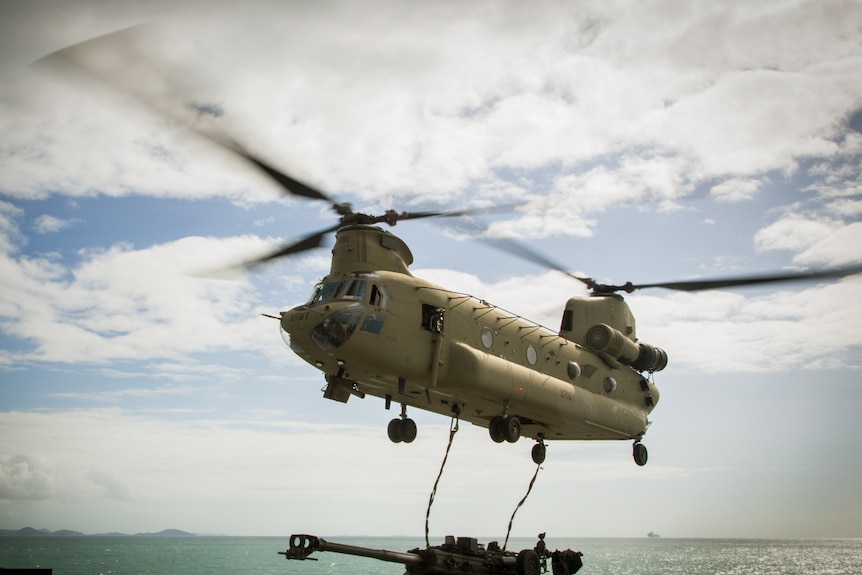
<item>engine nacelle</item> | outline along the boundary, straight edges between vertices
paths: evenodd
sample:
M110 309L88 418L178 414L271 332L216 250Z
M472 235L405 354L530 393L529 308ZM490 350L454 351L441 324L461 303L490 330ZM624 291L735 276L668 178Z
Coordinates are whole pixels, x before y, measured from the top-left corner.
M585 344L591 350L601 355L608 356L622 364L627 365L640 372L647 371L651 372L663 370L667 365L668 357L665 351L649 344L633 341L617 330L607 324L596 324L589 328L586 333Z

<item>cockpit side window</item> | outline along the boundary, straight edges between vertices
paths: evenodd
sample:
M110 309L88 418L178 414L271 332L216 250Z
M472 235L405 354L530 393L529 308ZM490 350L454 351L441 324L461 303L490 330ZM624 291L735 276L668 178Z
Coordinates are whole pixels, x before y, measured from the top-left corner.
M373 306L381 308L388 308L389 302L389 296L383 287L375 284L371 284L371 294L369 303Z

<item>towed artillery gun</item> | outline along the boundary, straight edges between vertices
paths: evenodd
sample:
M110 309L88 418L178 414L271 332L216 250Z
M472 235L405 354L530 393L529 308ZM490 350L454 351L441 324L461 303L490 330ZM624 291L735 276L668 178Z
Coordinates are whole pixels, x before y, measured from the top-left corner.
M570 550L549 552L545 546L544 533L540 535L536 548L525 549L517 553L501 549L497 542L491 542L485 547L474 538L446 536L444 545L413 549L407 552L401 552L335 543L312 535L295 534L290 537L290 546L288 550L278 552L289 560L317 560L310 557L313 553L325 551L370 558L388 562L402 563L405 567L405 575L462 575L466 573L474 575L538 575L548 571L549 558L553 575L574 575L582 566L581 553Z

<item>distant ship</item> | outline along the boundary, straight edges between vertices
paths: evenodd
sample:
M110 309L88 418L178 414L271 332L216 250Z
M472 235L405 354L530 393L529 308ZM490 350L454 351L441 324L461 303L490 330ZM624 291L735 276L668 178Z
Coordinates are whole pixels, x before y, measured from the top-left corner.
M650 538L659 538L660 536L660 535L652 531L651 531L646 535Z

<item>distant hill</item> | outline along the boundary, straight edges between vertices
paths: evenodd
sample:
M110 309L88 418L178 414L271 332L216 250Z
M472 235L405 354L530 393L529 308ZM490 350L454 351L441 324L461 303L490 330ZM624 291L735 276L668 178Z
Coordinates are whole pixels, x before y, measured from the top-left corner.
M192 537L196 536L195 534L175 529L166 529L161 531L153 533L136 533L135 536L152 537Z
M80 531L66 530L50 531L46 529L37 529L30 527L26 527L18 530L0 530L0 536L42 536L71 537L88 536ZM175 529L167 529L153 533L137 533L133 536L140 537L195 537L195 534ZM111 532L113 533L97 534L93 536L129 536L123 533Z
M84 534L78 531L68 530L50 531L46 529L37 529L30 527L26 527L18 530L0 530L0 536L62 536L66 537L71 536L83 536Z

